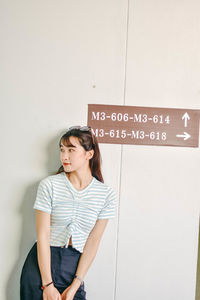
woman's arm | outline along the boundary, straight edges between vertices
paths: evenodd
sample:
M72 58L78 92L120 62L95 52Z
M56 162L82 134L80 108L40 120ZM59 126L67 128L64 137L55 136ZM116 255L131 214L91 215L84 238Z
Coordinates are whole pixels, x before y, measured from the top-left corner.
M42 285L44 285L52 281L51 271L50 258L50 248L49 244L50 234L50 214L47 213L39 210L36 210L36 221L37 241L37 246L38 262L40 270L42 281Z
M108 222L108 219L100 219L102 220L97 220L95 225L89 235L87 240L82 254L81 255L78 266L76 272L76 273L79 277L83 279L85 276L90 266L96 255L102 236ZM70 289L70 295L72 295L71 298L69 297L71 300L80 286L81 283L79 279L75 278L74 279L72 283L68 289L64 291L62 295L62 299L67 299L65 295L68 290Z
M52 281L51 268L51 263L50 242L49 244L50 236L50 214L47 213L39 210L36 210L36 220L37 242L37 249L38 263L41 275L42 281L42 285L46 285ZM43 299L61 299L61 296L55 287L51 284L46 288L45 289L43 293Z

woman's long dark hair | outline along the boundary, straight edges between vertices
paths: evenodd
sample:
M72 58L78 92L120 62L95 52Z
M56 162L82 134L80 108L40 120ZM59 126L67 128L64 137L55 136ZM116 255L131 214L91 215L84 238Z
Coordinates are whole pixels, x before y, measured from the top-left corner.
M92 132L91 128L88 130L81 130L78 128L74 128L72 129L67 131L60 139L59 143L59 147L61 147L61 143L62 143L66 146L70 146L70 139L69 141L70 136L77 137L79 141L81 146L87 151L94 150L94 154L92 158L89 161L89 166L93 177L94 177L101 182L104 182L101 170L101 161L102 163L99 147L97 140L95 136ZM64 168L65 167L61 166L56 173L57 174L64 172Z

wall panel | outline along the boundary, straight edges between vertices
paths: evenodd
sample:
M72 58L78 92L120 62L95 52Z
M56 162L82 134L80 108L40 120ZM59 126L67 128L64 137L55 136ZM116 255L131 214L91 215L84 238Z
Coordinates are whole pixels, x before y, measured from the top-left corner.
M170 147L132 146L123 146L122 159L121 193L118 245L116 300L127 298L142 300L151 299L175 300L179 299L186 300L195 299L195 287L197 259L200 202L199 201L199 174L197 166L199 162L199 149ZM200 6L197 1L130 1L129 14L128 41L125 105L168 107L199 108L199 86L198 79L200 75L199 52L200 47L199 38L199 23L198 13Z
M127 2L115 0L107 1L48 1L10 1L1 1L0 18L1 22L0 31L2 46L0 50L1 68L0 78L1 84L1 89L0 93L2 102L0 119L2 132L1 167L3 171L1 177L3 184L2 192L3 206L0 219L3 230L1 239L6 246L1 249L1 279L0 296L2 300L19 299L19 277L24 260L36 237L34 213L32 206L35 199L37 186L41 179L56 171L59 166L59 159L58 142L61 135L68 126L87 123L87 103L122 104L124 88L124 73ZM117 232L117 217L115 221L110 222L103 238L97 257L86 278L86 285L88 293L88 299L102 299L109 300L114 299L115 272ZM105 181L118 191L119 183L121 146L101 145Z

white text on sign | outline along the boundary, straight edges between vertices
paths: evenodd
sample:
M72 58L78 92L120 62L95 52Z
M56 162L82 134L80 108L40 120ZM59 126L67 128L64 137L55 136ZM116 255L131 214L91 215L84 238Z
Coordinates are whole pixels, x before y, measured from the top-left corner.
M199 110L185 109L148 107L128 106L113 105L89 104L88 107L88 125L92 127L93 133L97 138L100 143L147 145L174 146L189 147L199 147Z

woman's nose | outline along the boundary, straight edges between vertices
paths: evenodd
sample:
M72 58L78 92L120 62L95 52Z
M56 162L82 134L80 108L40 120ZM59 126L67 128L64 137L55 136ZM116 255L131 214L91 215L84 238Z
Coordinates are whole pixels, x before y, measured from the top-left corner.
M69 154L66 150L65 155L66 156L64 156L67 161L69 158Z
M62 152L62 156L63 160L68 160L69 158L69 154L66 150L63 154Z

